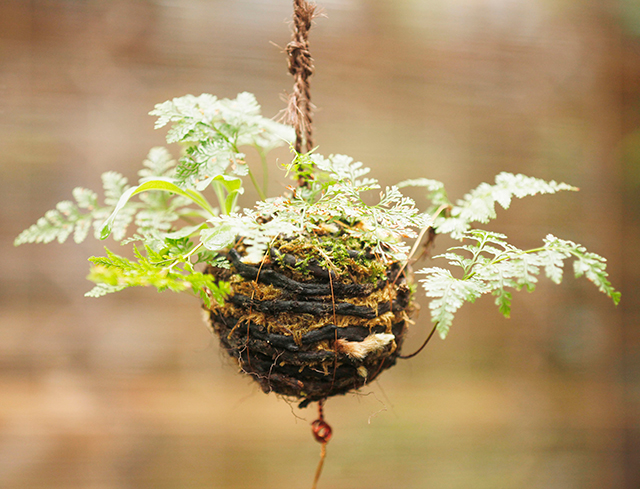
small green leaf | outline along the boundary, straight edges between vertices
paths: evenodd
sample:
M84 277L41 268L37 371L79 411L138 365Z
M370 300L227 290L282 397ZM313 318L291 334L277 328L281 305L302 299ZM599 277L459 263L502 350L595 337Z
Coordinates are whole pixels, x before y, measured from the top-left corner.
M232 244L237 236L237 232L234 226L230 224L222 224L212 228L205 229L201 233L201 240L204 246L208 249L214 251L220 250L226 248Z
M176 240L182 238L188 237L198 232L198 231L206 228L206 224L202 223L197 225L190 226L186 226L178 230L173 232L167 233L163 236L167 239Z
M211 180L222 185L227 192L227 196L225 200L225 213L228 214L232 212L235 207L238 196L244 193L244 189L242 186L242 180L239 178L226 175L218 175Z
M190 263L183 256L171 256L164 253L157 252L145 246L146 256L134 245L135 261L117 255L106 248L107 257L93 257L89 259L94 264L89 275L89 280L96 282L97 286L86 294L91 297L96 297L121 290L128 287L139 286L153 286L159 291L169 290L179 292L191 290L193 294L202 297L205 303L209 303L209 292L216 301L222 302L230 289L226 282L219 281L211 275L194 271Z
M496 297L495 303L499 307L499 311L507 318L511 317L510 316L511 310L512 294L504 289L499 289L493 292Z
M89 291L84 294L85 297L91 297L96 298L104 296L110 293L118 292L128 287L125 285L112 285L105 283L98 283Z
M147 191L154 190L159 190L177 194L189 199L198 205L212 216L216 214L204 197L197 191L188 189L184 190L176 185L168 178L154 178L156 179L146 181L138 186L129 188L126 192L123 193L110 216L107 218L101 231L100 238L104 240L110 235L113 223L119 211L123 208L130 198L137 194Z

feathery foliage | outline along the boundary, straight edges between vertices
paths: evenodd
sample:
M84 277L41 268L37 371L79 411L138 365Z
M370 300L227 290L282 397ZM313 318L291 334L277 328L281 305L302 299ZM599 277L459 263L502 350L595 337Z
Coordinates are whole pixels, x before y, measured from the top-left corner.
M199 263L225 264L225 260L213 252L202 247L201 237L210 235L214 224L206 221L221 213L226 215L235 209L237 198L245 191L240 176L252 175L239 148L252 145L262 160L271 149L289 143L294 137L292 128L262 117L254 95L244 92L232 100L222 99L206 94L196 97L189 95L157 105L151 114L158 117L156 128L172 123L166 139L168 143L178 142L183 145L183 155L177 162L165 147L152 147L139 172L139 184L131 187L124 176L115 172L103 173L104 203L100 206L96 192L80 188L72 191L76 202L63 201L15 239L15 245L26 243L58 241L62 243L72 234L78 243L84 240L93 225L95 238L111 237L123 244L139 241L144 243L143 252L134 246L134 262L108 251L106 258L93 257L90 278L98 284L87 295L97 297L132 286L155 286L158 290L191 291L208 303L210 296L216 300L222 300L225 285L221 282L216 285L211 277L195 270L193 266ZM220 206L214 207L201 192L211 188ZM134 220L137 229L131 237L127 237L127 229Z
M406 180L398 184L400 188L410 186L425 187L428 192L427 196L432 202L432 210L443 204L447 206L448 211L445 216L438 216L434 222L434 228L438 234L448 234L457 239L462 238L474 222L486 223L496 218L496 202L504 209L508 209L513 198L521 198L538 194L551 194L562 190L577 191L577 188L564 183L550 182L520 174L502 172L496 176L494 185L482 183L454 204L450 202L444 189L444 184L435 180L423 179Z
M402 195L396 187L388 187L380 193L379 202L374 205L367 205L362 198L362 192L381 188L376 179L361 178L370 171L360 163L345 155L332 155L327 158L312 154L296 154L288 169L297 168L295 179L302 173L314 172L314 178L309 181L308 187L302 187L286 195L258 202L253 210L245 209L243 214L219 215L209 220L214 224L213 229L205 232L204 246L213 249L229 246L237 236L241 236L249 252L248 261L259 261L267 249L269 242L279 235L310 235L340 230L369 244L379 258L385 261L401 261L407 259L409 247L403 239L417 237L416 230L426 226L426 216L417 209L413 200Z
M33 225L24 231L15 239L14 244L18 245L26 243L48 243L55 240L61 243L65 241L73 234L73 238L76 243L80 243L85 240L91 228L95 229L95 236L99 238L99 233L105 220L111 213L116 203L124 192L129 188L126 178L117 172L110 171L102 174L102 179L105 198L104 203L100 206L97 193L79 186L72 191L75 202L67 200L57 204L55 209L50 210ZM113 227L113 231L115 239L123 239L127 228L132 220L135 209L132 205L121 212Z
M143 256L135 245L134 252L137 259L135 262L115 254L105 247L107 257L93 257L89 259L94 265L88 278L98 284L90 291L85 294L89 297L97 297L129 287L136 286L155 286L159 291L170 290L176 292L182 292L190 288L194 294L198 295L209 308L212 299L222 304L224 299L230 292L230 287L228 283L222 282L217 283L212 275L195 271L192 264L181 257L173 257L167 254L157 252L147 246L146 250L147 256Z
M562 281L564 260L574 258L574 273L576 277L584 275L617 304L620 299L620 293L615 291L608 280L605 268L605 259L570 241L562 240L551 235L546 236L543 247L524 251L508 243L505 235L481 230L472 230L464 234L463 241L471 241L471 243L449 249L446 253L433 257L446 259L450 265L461 270L462 277L456 279L450 270L437 267L430 267L419 270L416 274L427 276L419 281L431 299L430 306L432 320L443 338L447 335L455 313L465 302L473 302L479 297L485 294L491 294L496 297L495 302L504 316L510 316L512 293L507 289L534 291L541 271L556 284Z
M416 273L430 302L431 318L444 338L460 306L488 293L494 296L497 307L506 316L510 315L512 290L533 290L542 272L555 283L562 281L564 261L573 259L574 276L585 276L617 304L621 296L608 281L605 259L572 242L548 235L539 249L522 250L509 243L505 235L474 229L474 223L486 223L496 217L496 203L506 210L514 198L578 189L569 185L505 172L497 175L494 184L483 183L453 204L442 182L425 178L404 181L395 186L381 187L377 180L369 177L370 169L344 155L296 154L286 169L295 181L305 180L306 185L290 189L283 195L266 199L267 187L258 185L242 151L244 147L254 147L265 170L267 152L294 139L292 128L262 117L254 95L245 92L232 99L220 99L209 94L184 96L157 105L151 114L157 117L156 129L169 125L167 143L180 143L183 152L177 162L164 147L152 148L144 162L137 185L129 186L125 177L113 171L103 174L104 202L100 204L96 193L79 187L72 191L75 202L63 201L15 239L15 244L54 241L64 242L71 234L77 243L84 240L93 226L95 236L103 239L110 235L122 244L141 242L143 247L133 246L133 259L124 258L107 249L105 257L91 257L93 265L89 278L97 284L87 295L93 298L134 286L152 286L161 290L188 291L200 297L208 306L211 300L221 302L230 291L229 284L196 270L197 264L229 265L219 253L240 240L245 251L244 261L259 263L273 241L281 237L307 236L311 242L327 235L355 239L382 262L408 262L412 252L408 241L420 237L429 226L439 234L447 234L463 243L434 258L447 260L449 267L426 267ZM247 175L261 197L253 208L240 211L236 205ZM432 205L424 212L419 210L414 201L400 192L404 187L423 187ZM378 191L377 203L369 204L372 199L365 194ZM127 238L127 228L135 221L136 231ZM214 196L217 206L210 204L206 193Z
M292 140L294 137L292 128L277 123L260 115L260 108L253 94L242 92L234 99L221 99L209 94L197 96L188 95L158 104L150 114L157 116L156 129L172 123L167 135L167 143L179 142L185 144L185 151L177 167L176 184L203 191L216 175L229 173L238 176L246 176L250 171L245 160L245 154L238 149L243 146L253 146L261 154Z

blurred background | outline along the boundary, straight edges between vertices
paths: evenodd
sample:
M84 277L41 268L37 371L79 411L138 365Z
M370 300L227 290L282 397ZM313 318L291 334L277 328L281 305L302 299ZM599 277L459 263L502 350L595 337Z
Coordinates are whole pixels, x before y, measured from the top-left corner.
M444 181L453 199L503 170L579 185L581 192L520 200L492 226L523 248L538 246L547 232L576 241L607 257L612 281L624 294L618 309L584 279L574 280L569 272L560 287L543 278L534 294L516 293L511 320L502 318L490 297L462 308L446 341L434 339L419 357L402 362L360 393L329 400L324 412L334 429L320 488L529 489L640 488L640 90L640 5L634 0L325 0L310 39L317 72L312 81L316 140L323 154L344 153L364 162L385 185L424 176ZM114 168L133 180L150 147L164 144L164 130L154 131L149 111L156 103L188 93L232 97L244 90L255 93L268 117L278 114L291 83L282 49L289 40L290 0L0 0L0 488L143 488L310 488L320 449L308 429L316 408L301 410L272 395L265 395L247 378L238 375L204 325L198 301L190 296L136 289L100 299L85 298L88 256L102 253L102 242L12 246L13 238L79 185L100 190L100 173ZM417 347L429 331L425 303L409 336L406 353ZM271 194L282 190L282 173L273 166ZM287 150L271 155L287 162ZM448 243L440 239L435 251L441 253ZM410 194L424 205L420 191Z

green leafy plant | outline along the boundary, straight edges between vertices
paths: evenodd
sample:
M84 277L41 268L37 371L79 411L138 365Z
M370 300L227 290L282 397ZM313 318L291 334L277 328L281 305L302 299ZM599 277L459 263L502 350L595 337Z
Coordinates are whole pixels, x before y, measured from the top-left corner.
M293 154L292 162L283 169L295 180L304 179L306 185L291 189L283 195L267 198L266 178L259 184L241 151L254 148L267 175L269 150L293 142L293 128L263 117L254 96L245 92L232 99L219 99L209 94L177 98L157 105L151 114L157 117L156 128L168 125L167 142L181 145L181 157L176 161L164 147L152 148L144 162L137 185L130 186L125 177L113 171L103 174L104 199L102 205L95 192L79 187L72 191L75 202L64 200L16 238L15 244L64 241L72 235L76 242L84 241L93 227L93 236L104 239L110 236L123 244L134 244L131 260L106 249L106 256L89 258L93 265L88 278L97 284L86 296L97 297L133 286L153 286L162 291L192 292L210 306L212 300L221 303L230 292L229 278L202 272L204 266L230 267L224 251L241 243L244 262L260 264L276 240L298 236L331 236L337 234L380 262L407 265L427 230L458 239L462 243L433 258L446 261L451 268L429 266L416 271L421 285L430 301L431 319L444 339L460 306L485 294L491 294L503 315L510 316L512 290L533 290L542 271L555 283L562 281L564 261L574 258L574 275L586 277L617 304L621 297L607 279L605 259L572 242L547 235L541 247L524 251L509 243L504 235L474 228L475 223L485 224L496 217L496 203L506 209L514 198L576 190L570 185L501 172L493 184L484 183L453 204L441 182L424 178L405 181L383 189L377 180L369 177L370 170L346 155ZM432 207L419 210L414 201L400 192L405 187L425 187ZM261 197L251 209L238 210L237 199L244 192L247 177ZM330 267L337 258L340 248L317 245L313 254ZM377 203L368 204L363 195L375 191L379 192ZM307 263L295 264L302 274Z

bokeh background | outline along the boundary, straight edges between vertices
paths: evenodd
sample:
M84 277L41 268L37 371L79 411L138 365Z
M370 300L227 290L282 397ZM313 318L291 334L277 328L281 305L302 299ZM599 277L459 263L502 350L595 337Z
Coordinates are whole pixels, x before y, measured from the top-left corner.
M573 183L582 192L518 201L494 226L523 248L537 246L548 231L608 257L611 277L624 296L618 309L585 280L568 276L560 287L542 279L535 294L517 293L511 319L502 318L489 298L462 308L446 341L435 339L420 356L400 364L360 394L329 400L325 413L334 430L320 488L522 489L640 488L640 228L640 8L636 0L325 0L310 39L317 71L312 81L316 135L320 153L346 153L366 163L385 185L422 175L444 181L455 198L502 170ZM226 359L204 325L196 298L136 289L101 299L86 299L88 256L102 252L102 242L12 246L14 237L79 185L99 190L101 173L114 168L133 180L149 148L164 143L164 131L154 131L149 111L156 103L188 93L208 92L229 98L244 90L256 93L266 116L276 116L291 85L282 49L289 40L290 1L279 0L0 0L0 487L61 489L310 488L320 450L308 430L316 410L300 410L273 395L265 396ZM420 344L429 330L425 304L413 327L406 352ZM273 166L271 193L282 189L282 173ZM290 155L283 151L272 155L285 162Z

